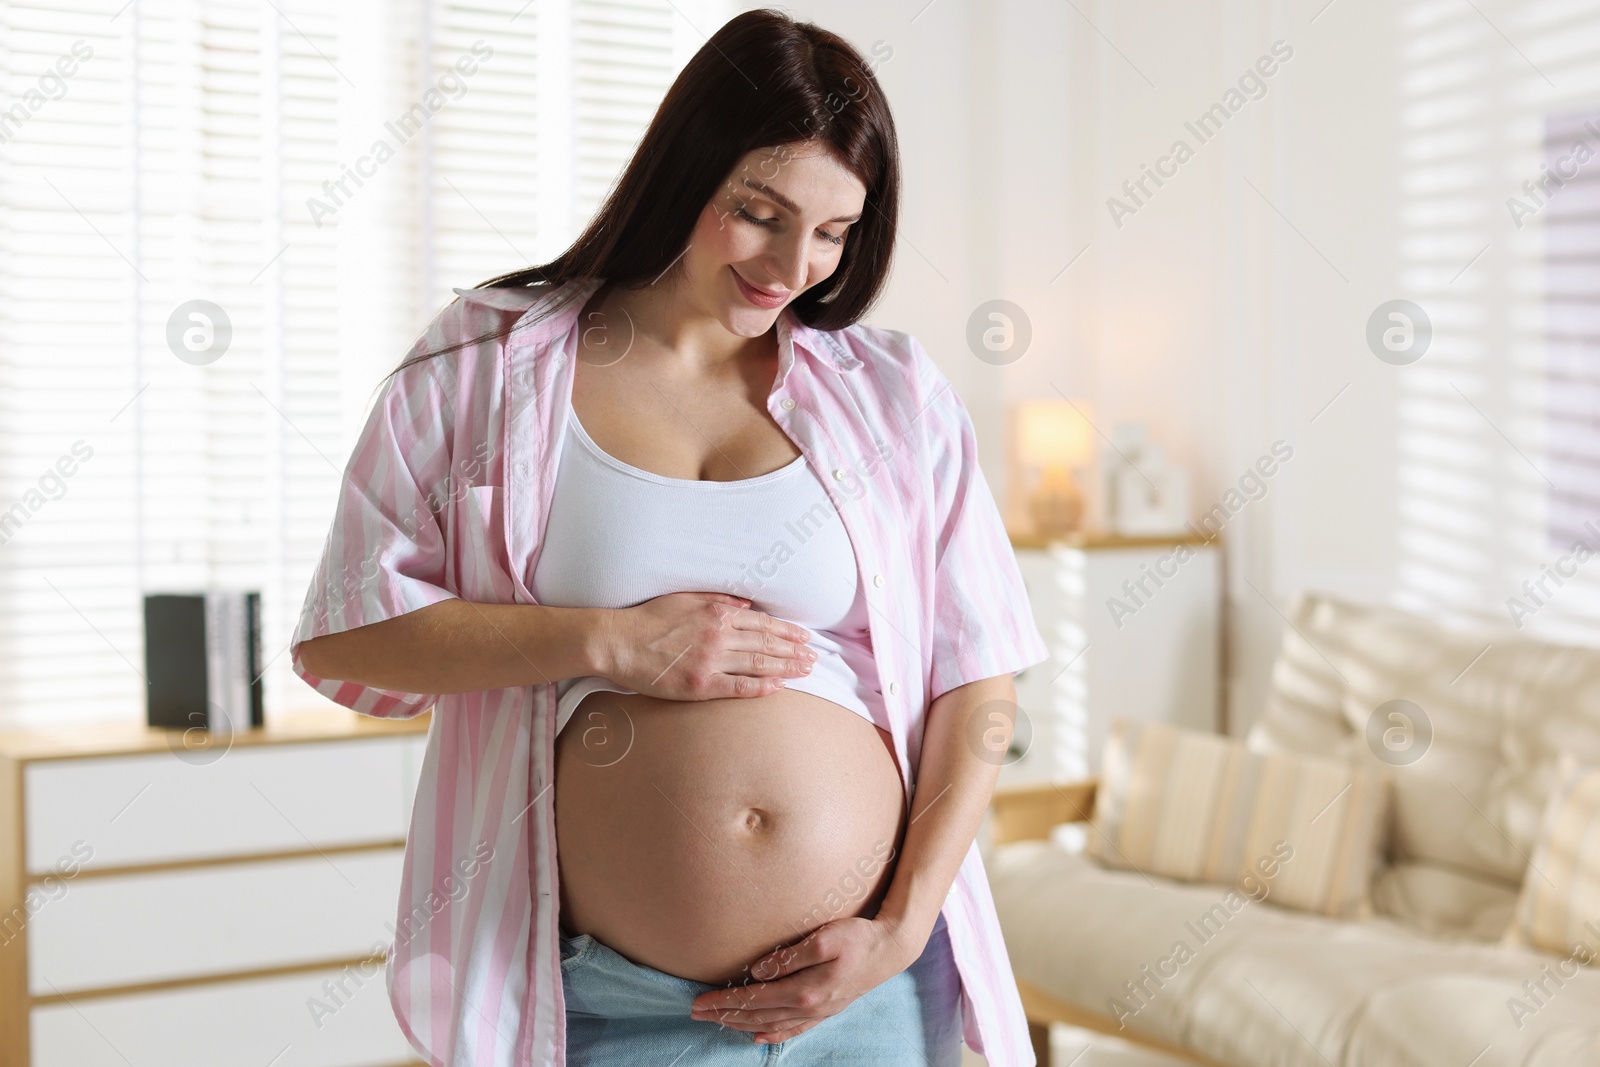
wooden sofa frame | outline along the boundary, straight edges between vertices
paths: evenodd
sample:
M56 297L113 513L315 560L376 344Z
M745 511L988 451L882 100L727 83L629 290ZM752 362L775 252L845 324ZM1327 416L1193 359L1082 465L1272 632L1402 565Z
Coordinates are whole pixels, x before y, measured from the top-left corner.
M1091 780L1072 783L1001 787L996 790L990 805L992 842L995 846L1023 840L1048 840L1054 827L1064 823L1088 822L1092 817L1097 783ZM1191 1051L1127 1029L1120 1029L1111 1017L1084 1009L1048 993L1020 976L1014 976L1029 1024L1030 1037L1039 1067L1050 1067L1049 1023L1057 1022L1113 1036L1132 1044L1202 1067L1224 1067Z

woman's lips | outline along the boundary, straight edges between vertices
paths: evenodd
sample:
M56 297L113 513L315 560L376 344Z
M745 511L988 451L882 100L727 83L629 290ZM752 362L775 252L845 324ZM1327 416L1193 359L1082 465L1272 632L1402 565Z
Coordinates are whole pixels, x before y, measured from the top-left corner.
M730 267L740 292L749 302L765 309L770 309L782 306L788 298L789 294L773 295L750 285L737 272Z

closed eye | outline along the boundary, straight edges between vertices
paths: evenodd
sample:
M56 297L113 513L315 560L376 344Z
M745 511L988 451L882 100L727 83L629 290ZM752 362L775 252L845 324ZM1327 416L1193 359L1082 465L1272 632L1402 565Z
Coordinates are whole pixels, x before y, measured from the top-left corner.
M752 215L747 211L745 207L741 204L734 212L737 216L754 223L761 225L769 225L778 221L777 217L763 218L759 218Z
M760 218L751 215L742 203L733 211L736 216L757 225L766 226L774 225L780 220L776 217ZM817 237L836 245L844 243L843 235L837 237L818 230Z

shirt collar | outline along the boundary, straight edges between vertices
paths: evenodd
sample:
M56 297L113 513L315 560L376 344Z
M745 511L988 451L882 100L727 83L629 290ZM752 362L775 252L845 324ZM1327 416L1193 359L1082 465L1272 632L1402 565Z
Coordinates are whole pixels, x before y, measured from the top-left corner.
M511 332L520 334L518 343L531 344L566 334L573 326L584 305L603 283L603 279L576 279L568 284L574 288L558 295L543 287L455 288L454 292L465 300L502 309L523 312ZM776 321L779 352L778 381L782 381L793 362L795 349L807 351L822 364L841 372L855 369L863 362L836 336L837 332L817 330L801 322L791 308L785 307ZM540 320L535 313L550 300L562 300L559 311Z
M840 372L853 370L863 363L840 339L834 331L824 331L813 328L800 321L791 308L785 307L777 318L777 335L780 357L780 380L792 361L792 348L797 347L809 352L823 363Z

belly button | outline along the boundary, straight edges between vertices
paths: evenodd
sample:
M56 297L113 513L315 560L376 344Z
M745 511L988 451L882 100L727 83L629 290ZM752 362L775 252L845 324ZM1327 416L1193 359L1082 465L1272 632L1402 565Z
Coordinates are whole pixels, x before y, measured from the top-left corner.
M744 819L745 829L752 831L758 831L766 828L768 824L766 813L760 808L751 808L746 811Z

